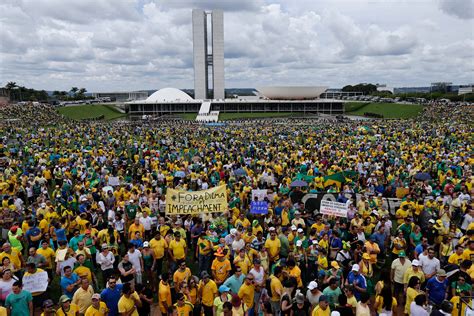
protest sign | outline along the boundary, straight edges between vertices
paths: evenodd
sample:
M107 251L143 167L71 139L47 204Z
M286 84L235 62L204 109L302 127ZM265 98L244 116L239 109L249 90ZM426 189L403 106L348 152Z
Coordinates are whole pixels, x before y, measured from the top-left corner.
M347 207L345 203L336 202L332 201L325 200L321 200L320 214L324 214L334 216L343 217L347 217Z
M48 284L48 275L46 271L41 271L43 272L38 272L31 275L27 275L23 276L22 282L23 284L23 290L25 290L31 292L31 293L42 292L46 291Z
M166 195L166 206L165 211L167 215L188 214L198 214L205 213L224 212L228 210L226 185L222 185L207 190L197 191L185 191L168 188Z
M263 201L267 196L267 190L265 189L253 189L252 192L252 201L256 201L255 200L256 197L258 201Z
M116 186L120 185L120 182L119 177L109 177L108 180L108 185L111 186Z
M252 201L250 207L250 213L253 214L267 214L268 212L268 202L264 201Z

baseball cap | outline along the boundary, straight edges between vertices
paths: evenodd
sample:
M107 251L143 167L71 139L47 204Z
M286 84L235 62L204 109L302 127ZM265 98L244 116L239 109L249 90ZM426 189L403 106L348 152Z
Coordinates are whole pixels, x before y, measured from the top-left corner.
M71 297L70 299L67 295L62 295L59 300L59 303L65 303L63 302L71 301Z
M363 257L362 255L363 259L365 259L369 260L370 259L370 255L367 253L363 253Z
M209 278L209 275L207 271L203 271L201 274L201 278L204 279L205 278Z
M303 233L305 231L301 228L300 228L296 231L299 233Z
M299 240L296 242L296 246L299 247L303 246L302 245L302 241L300 240Z
M354 271L358 272L360 270L360 266L358 264L354 264L352 267L352 271Z
M96 293L92 295L92 299L94 300L95 299L100 300L101 298L100 294Z
M108 249L108 245L105 243L103 243L101 247L103 249Z
M221 285L219 288L219 292L221 293L225 292L229 292L230 290L230 288L229 287L225 285Z
M310 290L313 290L317 288L318 287L318 283L315 281L311 281L308 286L309 291Z
M332 261L331 263L331 267L335 268L336 269L340 269L340 267L337 261Z
M415 266L419 266L417 267L421 266L421 264L419 260L415 259L412 261L412 265Z
M292 232L294 230L297 230L297 227L294 225L292 225L291 228Z
M42 305L43 305L43 308L48 308L54 306L54 304L52 300L50 299L48 299L44 301Z
M270 226L269 231L275 231L275 227L271 227Z
M143 243L143 247L149 247L149 243L150 242L146 241Z
M406 255L405 251L400 251L398 255L400 257L406 257Z
M428 222L432 224L435 224L435 220L434 219L430 219Z
M437 272L437 276L444 277L448 276L447 275L446 271L443 269L439 269Z

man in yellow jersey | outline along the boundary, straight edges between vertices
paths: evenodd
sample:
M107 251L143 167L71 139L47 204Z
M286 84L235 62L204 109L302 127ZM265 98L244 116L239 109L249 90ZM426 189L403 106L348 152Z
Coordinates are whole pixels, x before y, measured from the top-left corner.
M244 283L242 285L239 290L238 295L242 300L247 308L248 310L249 315L253 315L254 295L255 291L254 282L254 277L252 274L248 274L245 279Z
M212 280L207 272L203 271L201 274L201 280L198 286L198 297L200 298L204 312L204 315L213 315L213 307L214 299L217 297L218 291L216 283Z
M150 247L154 252L155 258L155 262L153 267L152 267L154 271L156 271L156 276L161 276L162 272L163 262L165 256L165 252L168 247L168 243L166 241L161 235L159 231L155 232L155 237L151 239L149 243Z
M274 227L270 227L269 230L270 234L270 238L266 240L265 245L264 245L267 250L269 255L270 265L270 266L278 260L281 246L281 242L280 241L276 236L277 236L276 231Z
M186 241L181 237L181 233L179 232L175 232L174 235L174 239L170 241L168 249L168 251L170 258L170 271L173 272L176 270L177 266L177 261L180 260L185 260L185 257L187 248Z
M124 283L122 291L122 295L118 303L118 310L121 315L139 316L137 309L139 306L140 308L142 304L138 295L132 288L130 283Z
M227 278L229 276L230 272L232 269L230 262L225 256L225 255L220 248L219 248L217 252L215 254L216 258L213 260L211 268L213 278L217 285L221 285Z

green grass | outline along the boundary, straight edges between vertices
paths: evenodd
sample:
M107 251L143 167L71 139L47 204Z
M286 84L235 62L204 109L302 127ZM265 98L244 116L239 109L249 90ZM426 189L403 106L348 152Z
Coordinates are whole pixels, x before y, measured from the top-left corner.
M344 106L345 112L351 112L356 111L365 106L366 105L370 104L370 102L346 102L348 103L344 103Z
M348 107L346 105L346 114L351 115L363 116L365 112L380 114L385 118L397 118L404 119L416 117L422 110L424 106L412 104L383 103L364 103L360 102L363 106L359 107L355 102L350 102ZM351 109L351 111L348 111L348 108Z
M124 117L127 115L120 112L111 105L99 104L94 105L83 105L63 107L59 108L58 111L61 114L71 119L78 120L96 118L104 114L104 120L112 120Z

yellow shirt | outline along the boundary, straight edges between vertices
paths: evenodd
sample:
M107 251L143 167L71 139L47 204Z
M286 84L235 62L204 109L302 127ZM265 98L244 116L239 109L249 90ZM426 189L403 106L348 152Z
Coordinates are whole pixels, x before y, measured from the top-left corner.
M193 304L187 301L185 301L184 305L180 307L178 304L173 305L175 306L177 311L177 315L182 316L188 316L192 315L194 307Z
M211 270L215 273L215 277L216 281L220 282L224 282L232 268L231 267L230 261L227 259L223 260L225 261L220 261L216 258L217 259L214 259L212 263Z
M280 301L280 294L279 296L277 292L279 290L281 294L283 290L283 287L281 281L276 277L272 275L270 278L271 279L270 284L272 296L271 297L271 301L277 302L275 301Z
M318 306L313 310L312 315L313 316L329 316L330 314L330 310L329 306L325 309L327 310L323 310Z
M94 293L92 286L89 286L87 290L85 290L81 287L77 290L76 291L73 296L72 303L73 303L79 306L80 312L80 313L84 313L87 309L92 303L92 296Z
M403 279L404 284L408 284L409 281L411 277L415 276L419 278L421 283L423 283L425 279L425 277L421 267L418 268L418 272L414 272L413 268L411 267L410 267L405 271Z
M1 306L0 307L0 316L7 316L7 311L5 307Z
M302 287L303 285L301 277L301 269L297 266L294 267L294 268L288 271L289 275L294 277L297 281L297 285L298 287Z
M377 313L378 311L379 315L382 311L383 306L384 302L384 300L382 296L378 295L376 298L375 302L378 303ZM397 306L397 300L394 298L392 298L392 310L395 310Z
M92 305L88 307L86 311L85 316L105 316L108 312L109 311L106 305L106 303L102 302L99 303L99 308L97 309Z
M161 281L160 280L159 286L159 290L158 294L159 298L159 305L161 312L166 314L168 312L167 311L163 303L164 302L166 302L167 306L171 306L172 302L171 295L171 291L169 283L165 284Z
M184 239L180 239L180 241L179 242L173 239L174 240L171 240L169 244L169 248L172 252L173 255L176 261L177 260L184 259L185 257L185 251L186 243Z
M265 248L267 248L270 255L270 256L275 258L276 260L279 256L279 252L281 247L281 243L279 239L275 237L275 241L270 238L266 240L265 244Z
M316 230L318 234L325 228L325 224L321 222L322 223L317 224L319 223L314 223L311 227L311 229L316 229Z
M47 260L48 264L47 269L51 269L52 267L52 262L54 261L55 253L53 249L49 247L48 247L45 249L43 249L42 247L38 249L37 250L36 252L41 255Z
M468 249L468 248L463 251L463 259L466 260L472 260L470 261L474 262L474 250L470 250L471 249ZM1 253L0 256L1 258Z
M463 260L463 254L459 255L457 253L453 253L453 254L449 256L448 263L453 264L460 265Z
M247 274L251 265L251 263L247 255L246 256L245 254L243 259L240 255L234 258L234 265L235 265L239 266L242 270L242 272L245 276Z
M455 296L451 298L450 302L454 304L453 310L451 315L455 316L462 315L460 316L465 316L465 314L467 307L466 303L463 301L461 302L459 296ZM461 309L461 314L459 314L459 309ZM471 302L470 301L467 297L466 301L467 301Z
M411 314L410 311L410 304L414 301L415 297L420 293L418 291L410 287L408 287L406 293L406 298L407 296L405 307L405 313L409 315Z
M68 311L64 311L61 307L56 310L56 316L76 316L79 311L79 306L76 305L71 303Z
M134 295L135 299L139 300L139 296L138 296L137 292L133 292L128 299L125 295L122 295L118 303L118 312L121 313L125 313L134 310L131 316L139 316L138 312L135 306L135 302L132 298Z
M11 247L11 252L9 253L4 252L4 251L0 253L0 261L1 263L4 257L8 257L10 260L10 261L15 267L17 269L21 268L21 262L19 253L16 249L12 248Z
M252 308L254 304L254 286L252 285L248 285L244 282L241 286L239 290L238 295L242 300L247 307L248 308Z
M154 238L149 242L151 248L154 252L156 259L160 259L164 257L166 248L168 247L166 240L163 238L162 238L159 240L158 240Z
M213 280L209 280L205 285L202 280L199 282L198 289L201 291L202 295L202 304L209 307L213 306L214 300L218 293L217 285L216 284Z
M179 284L184 281L188 281L192 274L190 269L188 268L187 267L184 271L176 270L176 271L173 276L173 282L176 284L174 285Z

